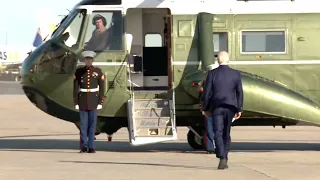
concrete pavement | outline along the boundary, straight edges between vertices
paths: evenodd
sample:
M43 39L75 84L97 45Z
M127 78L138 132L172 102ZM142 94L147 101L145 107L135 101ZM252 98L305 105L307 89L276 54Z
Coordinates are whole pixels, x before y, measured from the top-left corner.
M128 134L125 128L121 129L114 135L113 142L107 142L107 134L100 134L97 138L97 154L78 154L79 137L77 128L72 124L47 115L30 103L24 95L0 95L0 103L0 157L0 179L17 179L31 180L44 179L49 180L92 179L121 180L125 179L138 180L156 180L160 179L191 180L223 179L228 180L268 180L272 179L287 180L315 180L320 179L320 129L316 127L288 127L284 130L280 127L233 127L232 132L232 143L228 170L216 170L218 160L212 155L207 155L200 151L193 151L186 142L187 128L178 128L179 141L135 147L130 146L128 142Z

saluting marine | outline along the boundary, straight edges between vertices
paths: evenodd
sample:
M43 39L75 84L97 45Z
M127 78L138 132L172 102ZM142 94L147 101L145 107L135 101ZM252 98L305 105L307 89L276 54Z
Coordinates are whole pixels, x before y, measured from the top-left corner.
M104 75L101 70L101 69L92 65L93 60L96 55L96 53L92 51L85 51L81 54L85 59L85 66L77 69L74 76L74 91L73 96L75 108L80 110L80 149L81 147L80 153L86 152L91 153L95 153L95 146L94 142L96 126L97 118L97 109L101 109L104 102L104 88L105 90L104 81Z

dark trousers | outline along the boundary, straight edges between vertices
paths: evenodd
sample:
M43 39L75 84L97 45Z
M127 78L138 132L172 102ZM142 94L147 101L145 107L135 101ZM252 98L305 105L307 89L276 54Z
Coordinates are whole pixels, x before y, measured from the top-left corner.
M214 137L216 148L216 157L222 159L228 159L229 147L230 147L231 139L230 132L231 130L232 120L235 114L235 111L233 107L229 107L227 106L225 107L219 107L214 109L212 113L212 117L214 133Z
M80 110L80 144L81 148L95 148L94 140L96 127L97 117L97 110L89 110L91 111Z
M213 144L214 138L214 133L213 122L212 117L205 117L205 128L206 132L205 130L204 142L206 147L206 151L210 151L213 152L214 150L214 142Z

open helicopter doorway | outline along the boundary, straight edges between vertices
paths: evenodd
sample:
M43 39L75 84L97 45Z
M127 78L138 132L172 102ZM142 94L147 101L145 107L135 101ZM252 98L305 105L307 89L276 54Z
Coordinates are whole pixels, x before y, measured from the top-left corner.
M170 9L166 8L131 8L127 10L126 17L126 33L132 35L131 53L132 57L129 61L131 72L131 85L134 90L168 90L171 84L171 14Z

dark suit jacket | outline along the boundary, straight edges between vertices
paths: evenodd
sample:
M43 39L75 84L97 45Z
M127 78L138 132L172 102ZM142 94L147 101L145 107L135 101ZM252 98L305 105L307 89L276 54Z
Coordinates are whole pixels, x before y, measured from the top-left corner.
M211 110L225 105L234 106L238 112L242 112L243 102L243 93L241 77L240 72L236 70L231 68L227 65L220 65L219 67L208 72L203 94L203 111L211 111Z

